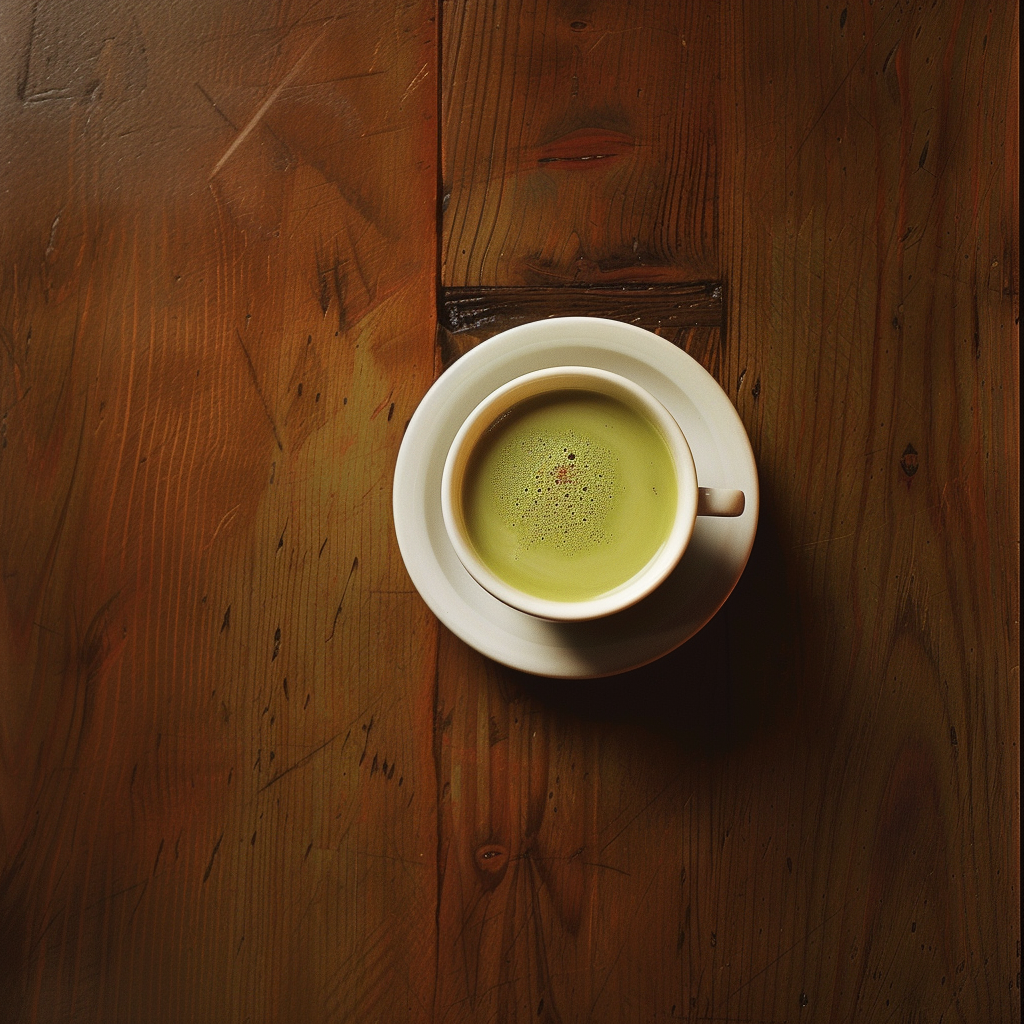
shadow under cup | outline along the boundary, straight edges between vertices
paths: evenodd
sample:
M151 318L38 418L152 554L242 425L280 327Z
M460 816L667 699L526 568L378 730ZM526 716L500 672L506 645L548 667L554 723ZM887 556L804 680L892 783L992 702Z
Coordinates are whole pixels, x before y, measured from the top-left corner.
M539 370L512 380L485 398L464 421L449 450L442 478L442 513L454 550L471 576L497 599L528 614L555 621L595 620L633 605L655 589L671 573L688 546L697 513L737 515L742 511L742 492L699 489L692 454L677 423L660 402L628 378L592 367L564 366Z

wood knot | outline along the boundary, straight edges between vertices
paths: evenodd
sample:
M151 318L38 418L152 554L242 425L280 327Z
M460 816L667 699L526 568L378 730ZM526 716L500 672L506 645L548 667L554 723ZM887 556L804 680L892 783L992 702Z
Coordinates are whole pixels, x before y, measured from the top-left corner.
M474 855L474 860L477 870L486 889L492 889L501 883L506 873L509 861L509 852L507 847L499 844L484 844L477 848Z
M547 142L531 151L532 156L538 166L553 167L564 167L576 169L595 166L605 161L632 154L638 142L632 135L615 130L598 127L588 127L575 130Z

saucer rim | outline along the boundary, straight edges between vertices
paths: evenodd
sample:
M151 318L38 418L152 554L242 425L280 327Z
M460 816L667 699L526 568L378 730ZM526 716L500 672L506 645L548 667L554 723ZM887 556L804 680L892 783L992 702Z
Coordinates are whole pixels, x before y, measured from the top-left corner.
M756 534L759 506L757 469L747 433L736 409L717 381L685 351L647 330L619 321L593 317L562 317L530 322L497 334L465 354L434 382L411 417L397 458L393 480L393 513L395 530L403 561L417 591L441 622L479 653L513 669L550 678L579 679L609 677L648 664L671 652L702 629L725 603L745 569ZM647 387L608 362L631 361L656 375L672 391L674 405L685 401L695 409L720 463L732 463L732 480L707 480L709 486L738 486L747 494L744 514L732 520L718 541L707 540L717 554L725 554L729 572L717 594L713 590L687 627L624 632L584 650L581 642L572 644L552 633L545 638L515 635L511 624L535 630L542 621L513 608L499 614L492 604L502 604L468 574L453 549L450 555L471 585L464 594L444 567L430 535L431 514L441 515L440 476L435 503L429 496L429 466L442 445L441 466L461 422L491 389L533 370L571 362L614 372ZM630 609L588 623L613 624ZM489 367L503 379L487 381ZM722 455L721 436L726 436L728 457ZM454 598L461 611L448 607ZM447 409L449 431L442 424ZM544 353L559 353L552 362ZM645 600L657 600L658 589ZM717 531L707 526L709 538Z

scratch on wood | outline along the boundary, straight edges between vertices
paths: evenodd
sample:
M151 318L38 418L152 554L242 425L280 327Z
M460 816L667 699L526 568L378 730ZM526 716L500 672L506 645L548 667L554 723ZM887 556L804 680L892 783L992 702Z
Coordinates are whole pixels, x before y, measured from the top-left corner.
M358 555L353 560L353 561L334 617L330 634L325 638L325 642L329 642L333 639L336 629L336 625L341 613L346 595L353 575L358 566Z
M364 747L359 759L358 765L361 765L365 759L370 735L374 724L374 718L372 715L367 725L363 726L363 730L365 734L364 741Z
M142 888L128 921L129 927L137 911L148 888L149 879L145 879Z
M195 86L208 102L214 111L231 127L237 131L237 126L218 105L214 100L200 84L196 81Z
M681 774L677 774L635 814L600 848L601 854L611 845L639 818L671 788L681 780ZM692 797L692 793L684 800L683 808L687 805Z
M387 408L393 396L394 388L392 388L387 397L375 408L371 414L370 419L374 419L386 408Z
M325 24L320 33L301 56L292 68L259 107L253 116L237 136L210 172L208 180L212 180L237 149L256 126L283 91L296 77L310 55L326 34L329 25Z
M795 942L774 958L759 971L750 977L727 997L727 1003L746 988L754 981L768 971L802 943L807 941L813 935L822 929L837 916L845 910L849 901L813 928L808 931Z
M398 103L402 104L411 93L423 80L427 75L429 71L429 62L425 62L423 66L410 82L403 93Z
M343 262L335 240L333 255L329 255L317 245L316 260L317 280L315 290L317 302L325 318L330 308L332 290L337 303L337 326L339 333L345 329L347 324L347 308L346 304L348 287L347 275L343 269Z
M28 40L25 51L22 75L19 79L16 92L20 102L26 102L26 98L31 65L31 58L36 28L38 5L38 0L33 5Z
M205 870L202 881L204 883L207 881L211 873L214 861L222 841L224 833L222 832L214 847L208 864Z
M855 60L851 62L847 71L826 101L814 121L804 134L784 167L787 171L800 153L804 146L814 133L822 119L853 73L859 66L871 43L870 38L861 48ZM893 12L901 9L899 5L894 5L881 21L875 32L880 32L892 16ZM882 68L884 74L886 67L892 54L890 54Z
M233 519L241 504L237 504L226 512L219 522L213 534L210 539L203 548L204 552L208 550L213 544L222 529L225 525Z
M275 421L258 380L253 362L239 330L235 328L235 333L246 360L254 386L263 406L269 424L270 424L275 441L279 450L283 452L283 445L279 436Z
M122 888L104 897L89 904L83 908L83 912L86 913L107 902L112 900L141 886L145 887L148 883L148 879L143 880L132 884Z
M275 775L256 792L261 793L293 771L306 765L318 754L324 750L336 740L343 730L339 731L329 738L308 754ZM342 747L343 751L351 734L351 727L347 727L347 732Z

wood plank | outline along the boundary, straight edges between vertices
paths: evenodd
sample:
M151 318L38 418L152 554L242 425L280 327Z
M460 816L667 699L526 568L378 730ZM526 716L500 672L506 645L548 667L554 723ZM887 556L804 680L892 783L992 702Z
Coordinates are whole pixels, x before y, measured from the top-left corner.
M759 678L728 655L730 631L756 608L762 623L758 638L781 661L782 647L769 647L788 611L777 599L774 612L763 613L769 599L763 573L746 576L727 608L688 644L652 665L616 678L578 682L530 677L487 662L443 629L440 640L439 762L442 799L439 977L435 1017L439 1020L627 1020L653 1006L663 1019L689 1019L677 988L687 969L706 970L700 950L716 943L714 908L721 899L721 880L710 872L719 851L716 831L701 827L714 802L723 768L738 758L748 774L762 752L744 748L765 713L770 714L786 682L771 658L761 660ZM761 540L754 556L755 567L771 568L772 549Z
M836 1019L882 1019L888 1014L969 1020L1019 1020L1017 890L1019 873L1017 630L1018 410L1017 119L1018 15L1016 9L959 2L919 8L896 3L798 12L786 4L735 7L727 83L740 104L731 126L728 194L738 198L723 222L723 248L730 253L731 375L746 375L737 397L785 536L787 573L798 591L804 770L785 790L794 812L759 816L770 835L803 836L791 879L776 857L758 877L777 913L755 923L769 935L781 925L783 941L733 964L728 1013L766 1019L793 1014L798 1003Z
M561 283L718 280L720 267L717 226L719 161L716 117L719 41L713 6L643 0L627 5L601 0L544 1L527 7L505 0L495 4L448 0L443 5L443 154L441 277L445 286L548 285Z
M436 626L406 577L390 528L391 472L404 426L433 375L437 47L434 4L299 7L273 4L75 5L43 0L4 8L4 160L0 169L0 703L0 1019L5 1021L428 1020L432 1001L436 826L431 734Z
M535 682L487 663L443 630L439 650L440 927L437 1020L1019 1020L1017 591L1018 361L1017 11L958 2L917 9L900 3L848 6L735 3L715 6L721 73L714 90L718 226L704 251L715 253L728 304L718 376L746 422L761 467L763 517L752 563L727 607L696 640L642 675L584 684ZM524 138L538 119L519 116L522 54L532 52L542 81L576 7L539 4L515 19L465 0L445 10L445 287L542 283L528 253L569 251L556 273L571 283L580 250L583 281L607 272L574 237L576 212L606 203L606 179L577 177L546 207L521 182L555 170L523 167ZM605 66L632 66L629 37ZM448 335L446 360L479 335ZM642 74L669 80L677 70L651 60ZM692 262L670 257L678 281L694 276ZM587 5L587 24L620 15ZM506 27L485 45L481 25Z
M445 4L444 187L437 198L434 8L136 7L41 0L0 13L7 49L0 113L11 157L0 168L0 1020L752 1020L1019 1020L1019 370L1018 11L964 0L932 4L643 3ZM390 528L390 475L403 428L434 371L516 312L450 334L436 324L435 296L444 288L612 286L722 281L727 325L661 328L714 370L747 424L762 471L762 520L750 567L723 611L690 643L653 666L611 681L552 684L495 667L436 625L405 576ZM435 277L437 199L444 208L441 280Z

